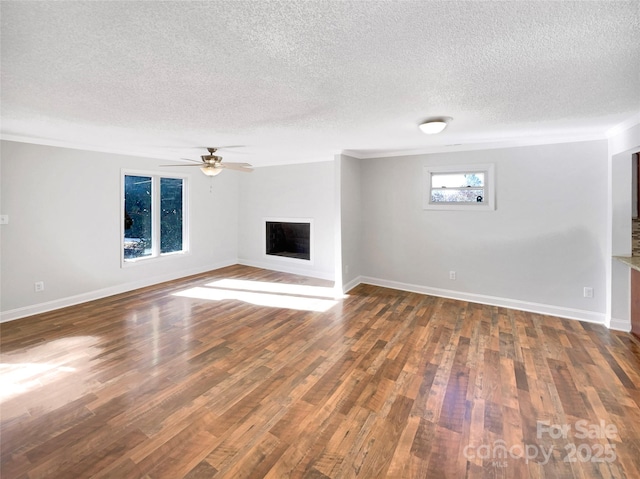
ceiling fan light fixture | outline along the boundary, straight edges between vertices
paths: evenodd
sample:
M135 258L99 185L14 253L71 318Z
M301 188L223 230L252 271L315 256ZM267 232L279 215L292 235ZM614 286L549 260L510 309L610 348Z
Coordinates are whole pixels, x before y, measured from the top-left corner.
M162 166L173 167L182 166L199 167L204 174L211 177L216 176L221 173L223 169L227 169L244 172L253 172L252 164L241 162L226 162L222 163L222 157L212 154L218 149L214 147L207 147L207 149L211 154L201 156L201 162L194 160L183 158L189 164L159 165Z
M421 131L426 134L436 134L441 132L445 129L452 118L448 117L439 117L437 118L432 118L425 121L419 125Z
M213 166L204 166L200 168L202 172L206 175L211 177L216 176L222 172L222 168L217 168Z

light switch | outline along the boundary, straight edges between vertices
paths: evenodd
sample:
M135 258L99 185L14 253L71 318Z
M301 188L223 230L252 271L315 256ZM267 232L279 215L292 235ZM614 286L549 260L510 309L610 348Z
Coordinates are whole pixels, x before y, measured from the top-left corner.
M0 215L0 224L8 224L9 222L9 216L7 215Z

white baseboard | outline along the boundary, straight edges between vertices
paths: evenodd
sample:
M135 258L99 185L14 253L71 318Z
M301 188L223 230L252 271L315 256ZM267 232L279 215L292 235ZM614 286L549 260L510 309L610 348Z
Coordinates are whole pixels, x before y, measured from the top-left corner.
M264 262L245 259L238 259L237 264L275 271L322 279L333 281L335 280L334 274L329 272L316 271L316 270L297 267L295 265L283 264L275 264L268 262Z
M352 280L347 283L343 285L343 293L347 293L347 292L355 287L359 284L363 282L361 276L358 276Z
M0 314L0 323L38 314L110 296L157 284L197 274L203 273L238 263L234 260L201 267L186 270L133 282L117 285L72 296L37 304L5 311Z
M328 280L334 280L333 275L325 272L310 271L285 265L281 266L241 259L174 273L129 283L114 286L52 301L6 311L0 314L0 323L50 311L125 292L156 284L210 271L235 264L239 264L288 273L296 274ZM343 292L347 292L361 283L435 296L483 304L584 321L605 325L605 314L537 303L443 289L405 283L364 276L359 276L343 286ZM627 332L631 330L631 326L629 321L612 318L608 328Z
M605 314L594 312L550 305L472 293L468 293L456 291L410 284L363 276L357 279L359 281L348 288L351 289L361 283L435 296L495 306L559 317L578 320L605 325Z
M630 320L624 320L615 318L611 318L610 324L609 325L609 329L626 332L630 332L631 330L631 324Z

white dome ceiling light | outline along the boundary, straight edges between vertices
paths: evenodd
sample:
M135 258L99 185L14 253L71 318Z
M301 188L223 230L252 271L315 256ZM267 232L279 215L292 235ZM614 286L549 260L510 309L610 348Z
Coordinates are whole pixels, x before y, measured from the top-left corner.
M220 173L222 172L222 168L211 165L207 165L200 168L203 173L208 176L216 176Z
M426 120L418 126L424 134L436 134L442 132L446 128L448 124L452 119L451 117L434 117Z

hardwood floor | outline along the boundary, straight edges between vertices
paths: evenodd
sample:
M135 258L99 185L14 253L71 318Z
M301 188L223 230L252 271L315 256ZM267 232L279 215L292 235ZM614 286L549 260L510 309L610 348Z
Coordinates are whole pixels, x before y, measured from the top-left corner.
M336 302L327 294L327 282L240 266L236 266L8 323L1 325L1 478L322 478L640 478L640 343L629 334L609 331L603 326L363 285Z

